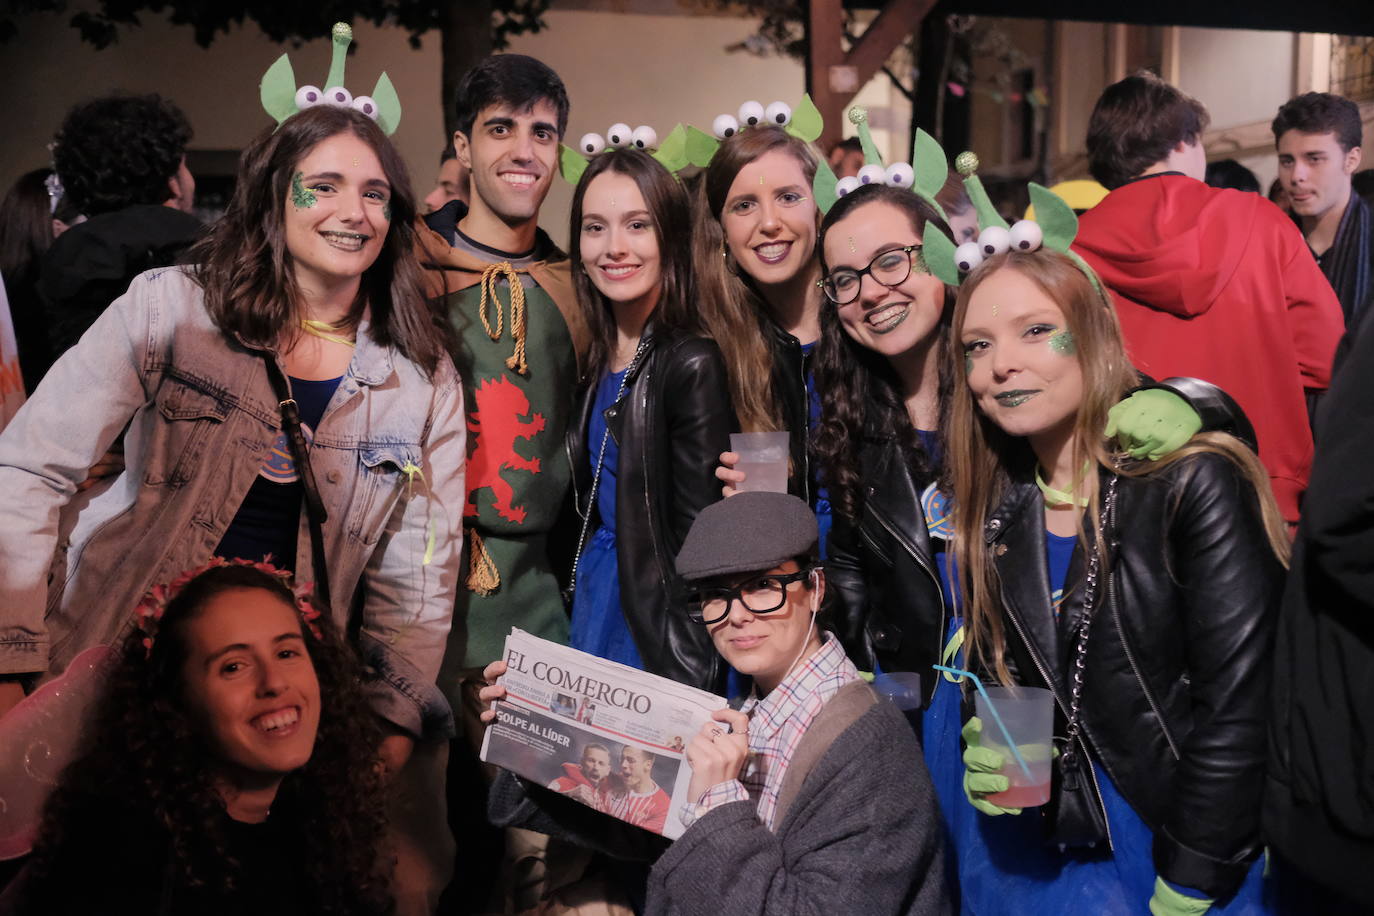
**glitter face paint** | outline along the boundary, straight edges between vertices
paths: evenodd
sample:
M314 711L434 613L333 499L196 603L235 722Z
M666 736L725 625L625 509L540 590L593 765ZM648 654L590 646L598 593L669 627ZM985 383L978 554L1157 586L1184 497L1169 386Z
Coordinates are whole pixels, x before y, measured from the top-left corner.
M1051 334L1048 341L1050 348L1061 356L1072 357L1076 355L1076 342L1072 333L1066 329L1060 329Z
M298 172L293 175L291 182L292 205L299 209L310 208L315 206L317 202L317 196L303 185L303 172Z

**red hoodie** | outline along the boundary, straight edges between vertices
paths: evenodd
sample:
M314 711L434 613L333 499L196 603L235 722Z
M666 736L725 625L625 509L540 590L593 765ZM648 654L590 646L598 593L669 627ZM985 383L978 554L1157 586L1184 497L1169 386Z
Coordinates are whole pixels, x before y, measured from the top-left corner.
M1184 175L1167 174L1134 181L1117 189L1081 218L1075 248L1094 269L1114 296L1128 353L1137 368L1156 379L1185 375L1211 381L1231 394L1250 418L1282 512L1290 522L1297 522L1299 501L1309 475L1313 449L1304 391L1328 388L1333 354L1345 327L1340 304L1295 225L1271 202L1255 193L1214 188Z

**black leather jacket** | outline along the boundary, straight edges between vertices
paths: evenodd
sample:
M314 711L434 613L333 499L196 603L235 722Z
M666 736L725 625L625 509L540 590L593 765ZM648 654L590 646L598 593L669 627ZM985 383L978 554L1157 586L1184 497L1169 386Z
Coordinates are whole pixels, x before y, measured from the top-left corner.
M674 560L698 511L720 498L720 485L714 476L719 454L729 447L729 433L736 428L723 358L714 341L660 331L651 325L644 331L645 353L627 382L624 397L605 412L606 423L618 447L615 521L621 605L646 670L700 688L724 693L726 668L704 627L687 619ZM601 444L586 441L598 380L592 380L582 395L577 420L568 427L567 446L579 515L586 515L592 479L592 464ZM594 514L588 530L594 531L600 520Z
M863 490L861 516L856 523L836 511L830 535L825 570L832 597L831 622L852 661L862 670L906 671L921 673L924 704L930 701L937 679L930 666L939 660L950 611L945 602L920 497L933 478L913 472L895 439L880 437L870 429L859 448Z
M1260 820L1273 640L1284 574L1266 539L1253 489L1229 460L1211 453L1186 457L1147 478L1119 477L1116 509L1108 524L1110 574L1100 592L1090 627L1081 704L1082 733L1088 749L1153 832L1156 871L1167 880L1222 899L1235 891L1260 849ZM1053 689L1058 707L1056 734L1063 735L1070 702L1074 636L1083 612L1083 588L1074 588L1062 604L1057 624L1050 605L1042 496L1027 470L987 520L985 534L1001 585L1009 662L1019 683ZM1056 783L1056 798L1045 810L1051 836L1073 834L1078 826L1065 820L1084 815L1062 800L1062 787ZM1077 795L1102 810L1096 779L1084 765L1086 791ZM1080 546L1071 560L1066 583L1081 583L1086 560Z
M792 469L789 478L789 492L814 505L815 495L810 466L808 445L809 441L810 413L807 394L805 357L800 342L792 335L767 320L773 359L771 381L778 400L784 425L789 434Z
M912 473L897 441L868 430L859 451L863 487L861 516L856 522L835 514L825 567L832 596L832 623L850 658L862 670L874 670L875 661L884 671L913 671L922 674L924 702L929 703L937 682L931 666L939 661L952 608L945 602L919 497L932 478ZM1181 377L1146 383L1143 387L1163 388L1183 397L1199 414L1204 429L1231 433L1254 447L1254 432L1240 407L1220 388L1197 379Z

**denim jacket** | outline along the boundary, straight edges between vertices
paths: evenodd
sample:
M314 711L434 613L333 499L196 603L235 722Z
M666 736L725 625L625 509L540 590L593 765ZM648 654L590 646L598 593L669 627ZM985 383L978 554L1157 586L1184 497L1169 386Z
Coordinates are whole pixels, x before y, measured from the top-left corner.
M261 352L225 337L205 311L201 289L183 268L142 273L52 370L0 438L0 671L57 675L82 649L119 640L143 591L207 561L232 521L280 430L280 415ZM434 686L451 620L459 558L466 438L461 387L447 360L432 381L393 349L374 342L362 326L353 359L313 436L310 458L328 515L323 534L334 621L343 629L354 606L360 607L362 656L376 677L369 683L374 707L381 716L416 737L438 737L451 729L448 707ZM77 483L123 432L127 468L118 476L78 496ZM311 570L308 527L301 512L296 569Z

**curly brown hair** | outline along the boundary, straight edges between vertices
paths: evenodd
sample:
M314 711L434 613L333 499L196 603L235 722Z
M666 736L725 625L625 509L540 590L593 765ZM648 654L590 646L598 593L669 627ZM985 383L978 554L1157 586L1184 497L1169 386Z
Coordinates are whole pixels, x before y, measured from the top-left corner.
M813 359L816 390L820 392L821 412L812 440L812 452L820 466L834 511L850 521L859 522L863 507L863 485L860 452L866 437L897 441L908 468L917 480L929 481L938 475L937 459L925 450L904 403L900 382L887 358L853 341L841 326L835 305L826 301L820 313L821 334ZM937 213L910 190L870 183L842 197L828 210L818 233L817 248L822 254L822 271L829 273L823 257L825 237L834 225L864 206L881 204L897 208L909 219L913 233L923 237L929 230L952 234ZM938 335L936 349L940 363L939 404L947 405L950 387L948 330L954 291L946 287L943 314L934 334Z
M217 595L235 589L263 589L294 607L295 597L283 581L250 566L215 567L191 580L166 606L150 651L145 647L143 631L135 630L124 640L92 719L94 726L84 753L64 771L60 784L48 801L26 888L34 902L63 889L48 887L71 870L64 857L80 846L77 825L89 824L89 808L116 809L152 819L169 840L162 895L231 897L243 881L242 864L229 854L225 805L214 783L216 755L203 727L194 720L186 695L187 624ZM325 615L316 620L319 636L303 625L302 634L320 685L321 715L313 752L306 765L284 777L272 806L290 812L286 829L316 913L381 915L391 911L387 863L380 854L385 831L377 720L365 703L360 680L361 664Z

